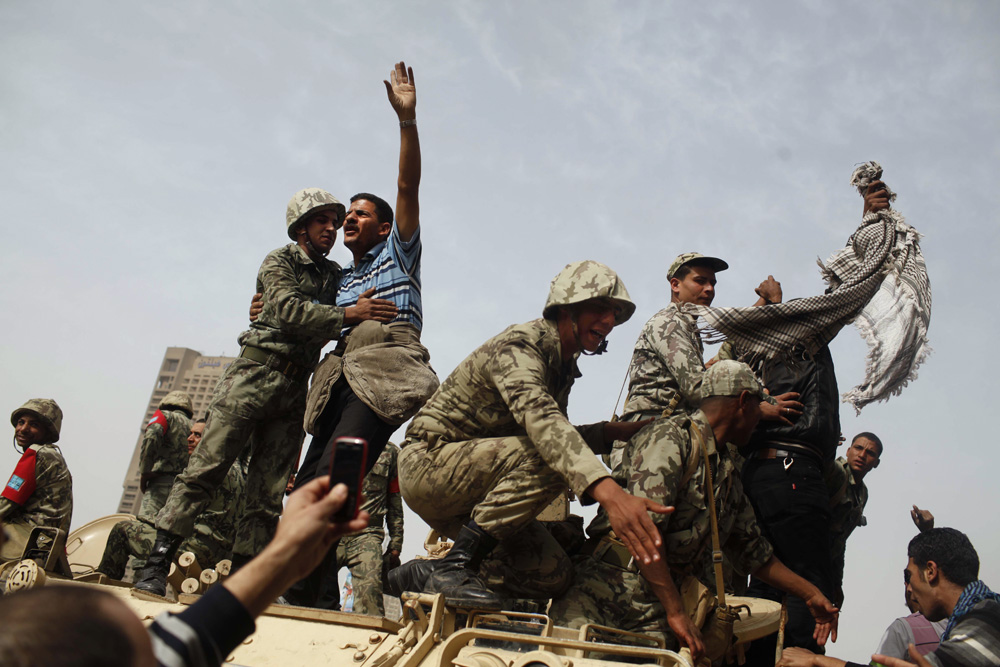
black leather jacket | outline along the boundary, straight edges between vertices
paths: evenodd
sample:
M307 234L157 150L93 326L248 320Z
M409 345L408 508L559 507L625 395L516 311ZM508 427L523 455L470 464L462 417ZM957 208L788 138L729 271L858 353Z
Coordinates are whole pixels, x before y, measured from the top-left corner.
M775 446L774 442L795 443L805 445L819 451L824 462L834 460L841 431L839 415L840 398L832 356L828 347L824 346L811 358L804 354L796 355L793 363L777 360L766 363L762 371L764 383L772 396L794 391L802 394L798 400L804 404L802 415L790 426L779 422L761 421L746 448L747 452L762 448Z

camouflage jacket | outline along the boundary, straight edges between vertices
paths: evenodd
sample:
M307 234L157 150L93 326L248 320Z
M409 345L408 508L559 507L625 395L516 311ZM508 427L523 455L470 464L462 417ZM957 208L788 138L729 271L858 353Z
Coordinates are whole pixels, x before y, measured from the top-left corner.
M508 436L529 436L542 459L565 479L569 487L581 498L591 483L610 475L594 454L603 450L603 423L575 428L567 419L568 396L575 379L581 375L574 360L564 363L561 358L561 345L555 324L549 320L539 319L523 324L514 325L486 342L462 361L417 414L407 431L407 441L426 441L429 452L440 444L482 438Z
M748 574L766 563L774 553L772 547L762 535L755 518L751 504L744 492L737 469L726 447L718 447L713 432L703 413L699 410L693 413L655 421L635 435L626 447L624 460L615 475L629 493L675 507L673 514L651 514L663 537L667 562L677 584L687 575L694 575L711 590L716 590L711 554L712 542L704 453L693 445L692 429L698 430L708 450L718 515L720 543L727 561L739 574ZM601 510L587 529L591 536L603 536L611 530L605 511Z
M849 537L856 527L868 525L863 512L868 500L868 490L863 481L856 480L845 457L840 457L826 468L826 481L831 500L831 552L836 584L842 585L845 562L846 544Z
M389 534L389 549L401 551L403 544L403 507L397 475L397 463L398 447L390 442L386 446L379 458L364 480L363 485L364 502L361 508L370 514L369 526L360 534L372 534L384 535L382 527L384 522Z
M31 445L36 452L35 475L36 487L34 492L22 506L6 498L0 498L0 522L53 527L69 532L73 508L72 477L59 447L53 444Z
M660 417L664 411L673 405L672 413L691 413L700 405L702 380L705 370L703 358L704 349L696 327L696 318L682 309L685 304L671 303L646 322L636 343L631 360L629 391L622 418L631 421Z
M339 338L344 318L344 309L334 305L342 271L337 263L325 259L316 264L298 244L290 244L268 253L259 270L256 288L263 296L263 309L258 318L238 339L240 344L256 347L281 356L304 368L311 369L317 364L320 351L329 340Z
M139 463L139 474L153 473L168 475L176 475L183 471L189 460L187 440L191 429L191 419L181 410L166 409L156 411L144 430Z
M232 550L236 529L236 521L245 490L247 473L247 458L241 455L233 464L210 504L194 523L194 531L185 544L196 553L203 567L214 567L217 561L227 557ZM198 543L191 546L191 542ZM201 562L204 557L206 562Z

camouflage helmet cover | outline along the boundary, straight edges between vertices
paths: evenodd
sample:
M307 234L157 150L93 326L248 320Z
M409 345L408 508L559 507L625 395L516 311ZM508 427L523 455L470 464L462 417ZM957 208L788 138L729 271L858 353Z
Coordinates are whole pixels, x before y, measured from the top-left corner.
M330 208L337 210L338 218L337 229L342 225L345 215L345 206L330 193L320 188L306 188L294 194L287 206L286 215L287 234L295 242L299 223L306 215Z
M702 394L704 398L716 396L739 396L743 391L747 391L758 398L765 401L765 393L761 384L751 369L747 364L733 360L720 360L711 366L705 373L702 386Z
M191 397L185 392L176 390L169 393L159 402L158 409L173 408L186 412L189 417L193 416L193 411Z
M18 420L23 414L28 413L40 419L49 431L49 439L51 443L56 443L59 439L63 414L55 400L38 398L29 400L23 405L12 413L11 418L12 426L16 426Z
M591 299L610 298L620 306L615 318L616 326L622 324L632 316L636 307L632 301L623 282L613 270L604 264L590 260L569 263L552 281L549 293L543 311L543 317L552 318L555 307L581 303Z

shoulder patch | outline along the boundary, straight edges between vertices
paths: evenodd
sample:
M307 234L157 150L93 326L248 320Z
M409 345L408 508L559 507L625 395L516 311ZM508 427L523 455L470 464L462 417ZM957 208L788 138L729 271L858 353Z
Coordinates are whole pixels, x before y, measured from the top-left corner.
M29 448L24 453L17 464L13 473L0 495L20 505L24 505L33 493L36 487L36 480L35 473L37 458L36 450Z
M168 422L166 417L160 410L156 410L154 414L146 426L146 429L155 424L159 424L163 430L165 436L168 431Z

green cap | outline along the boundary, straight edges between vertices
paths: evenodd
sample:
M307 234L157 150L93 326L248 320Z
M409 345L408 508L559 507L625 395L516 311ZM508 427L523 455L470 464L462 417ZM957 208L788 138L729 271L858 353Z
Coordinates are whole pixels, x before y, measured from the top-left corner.
M766 397L763 387L747 364L731 360L720 360L711 366L704 375L702 386L702 394L703 398L715 396L738 396L744 391L748 391L762 400Z
M700 260L700 263L708 264L714 271L718 272L723 271L729 268L728 263L718 258L710 257L694 252L689 252L678 255L670 265L667 276L668 279L672 278L682 266L696 260Z

